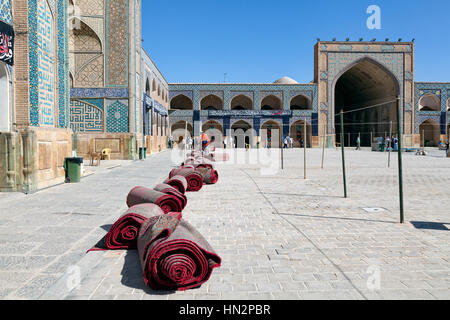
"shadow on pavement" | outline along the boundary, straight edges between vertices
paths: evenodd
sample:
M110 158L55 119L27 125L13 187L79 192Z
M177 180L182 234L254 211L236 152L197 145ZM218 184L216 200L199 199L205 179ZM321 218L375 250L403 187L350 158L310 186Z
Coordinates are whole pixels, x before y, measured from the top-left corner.
M437 230L442 231L450 231L446 225L450 223L445 223L429 222L425 222L411 221L411 224L417 229Z
M307 215L291 213L275 213L273 214L277 214L285 216L290 216L301 217L312 218L317 219L315 218L326 219L332 219L339 220L354 221L369 222L384 223L395 224L398 222L391 221L375 220L367 219L347 218L343 217L325 216L321 216Z
M175 291L164 291L166 290L157 291L150 289L145 283L137 250L129 250L126 254L123 268L121 273L122 277L121 283L126 286L132 288L143 290L146 294L153 295L157 296L158 294L162 296L175 293Z

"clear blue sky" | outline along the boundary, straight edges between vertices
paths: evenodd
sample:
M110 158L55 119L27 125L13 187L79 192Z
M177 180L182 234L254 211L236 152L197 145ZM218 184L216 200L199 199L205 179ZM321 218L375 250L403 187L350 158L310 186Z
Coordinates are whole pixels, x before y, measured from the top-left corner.
M202 83L220 83L224 81L224 73L227 73L227 82L258 83L270 83L283 76L289 76L304 84L313 80L314 50L316 39L330 40L334 37L343 42L348 36L351 40L376 38L380 40L402 38L405 42L415 38L415 81L450 82L450 0L419 1L415 0L352 0L334 1L271 0L174 0L168 1L142 0L144 46L169 83L189 82ZM366 11L371 4L381 7L381 30L369 30L365 24L369 16Z

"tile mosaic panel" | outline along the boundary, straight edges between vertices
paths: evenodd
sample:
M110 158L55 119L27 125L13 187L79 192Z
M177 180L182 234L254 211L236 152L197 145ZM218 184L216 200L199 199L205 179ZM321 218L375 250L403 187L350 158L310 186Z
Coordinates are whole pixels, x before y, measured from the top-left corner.
M75 100L71 100L70 109L70 127L73 131L78 132L103 132L103 111L98 107L83 101Z

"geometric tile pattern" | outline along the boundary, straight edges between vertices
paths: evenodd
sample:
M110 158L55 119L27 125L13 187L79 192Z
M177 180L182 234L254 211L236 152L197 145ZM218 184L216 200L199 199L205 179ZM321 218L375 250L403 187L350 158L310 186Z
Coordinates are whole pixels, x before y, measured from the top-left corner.
M103 86L104 65L103 62L103 54L95 55L94 59L91 60L86 64L78 70L76 72L75 79L75 83L77 87L88 87L94 88Z
M0 20L8 24L12 25L13 23L11 5L10 0L0 0Z
M107 81L106 86L115 86L128 85L128 54L129 50L128 39L128 0L115 0L113 1L108 1L106 14L107 18L106 27L107 25L107 47L106 51Z
M31 126L50 125L58 125L63 128L69 127L69 104L69 76L66 64L68 53L68 48L67 1L61 0L49 0L47 6L47 1L37 0L28 0L28 53L29 75L29 116ZM58 89L55 88L55 76ZM56 103L58 103L58 113L56 110ZM55 121L57 113L59 118ZM51 32L52 36L48 36ZM50 108L52 111L50 115Z
M129 130L129 114L128 105L124 104L119 101L117 101L108 106L107 105L106 126L106 131L110 133L127 133Z
M75 100L71 100L70 111L70 127L73 131L78 132L103 132L103 113L100 109L95 106L82 101Z
M38 0L37 24L38 36L38 62L39 84L39 125L50 126L54 125L54 115L55 93L54 79L55 71L55 58L54 23L49 5L46 0Z
M57 46L58 68L58 96L59 102L58 123L60 128L68 128L70 124L70 99L69 90L70 86L69 79L69 71L66 62L69 56L68 39L68 5L67 1L58 1L57 12Z

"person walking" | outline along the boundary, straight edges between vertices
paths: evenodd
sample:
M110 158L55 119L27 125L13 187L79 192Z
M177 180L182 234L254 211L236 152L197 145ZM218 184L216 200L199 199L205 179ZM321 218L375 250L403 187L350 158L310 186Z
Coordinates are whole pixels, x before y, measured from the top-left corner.
M287 149L288 145L288 140L286 136L284 139L284 144L283 148L286 149Z
M357 138L357 145L356 150L361 150L361 140L359 135Z
M192 149L192 145L193 141L191 137L189 135L186 140L186 144L188 149L190 150Z

